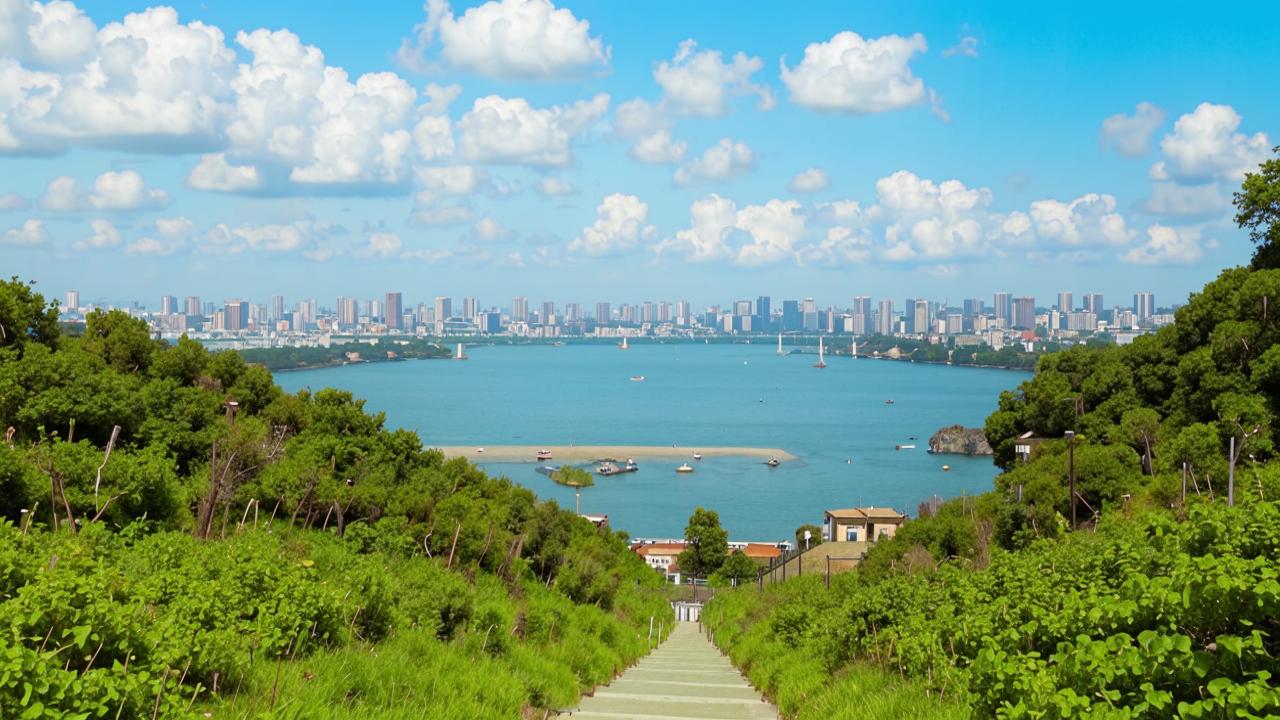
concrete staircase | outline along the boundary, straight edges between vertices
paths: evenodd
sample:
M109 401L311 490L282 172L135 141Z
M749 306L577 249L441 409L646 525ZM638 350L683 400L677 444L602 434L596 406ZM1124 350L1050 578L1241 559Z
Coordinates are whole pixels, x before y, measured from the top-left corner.
M570 716L576 720L615 720L623 718L634 720L778 720L777 709L763 700L759 694L720 652L699 631L696 623L680 622L662 645L608 686L597 689L592 697L584 697L580 706Z

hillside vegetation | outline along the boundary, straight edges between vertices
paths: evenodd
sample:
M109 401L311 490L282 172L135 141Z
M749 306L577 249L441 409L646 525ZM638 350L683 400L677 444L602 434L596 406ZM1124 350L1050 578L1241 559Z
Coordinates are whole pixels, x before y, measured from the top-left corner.
M921 509L892 539L876 544L858 571L823 586L821 578L806 577L771 587L720 594L704 614L718 641L789 716L850 719L879 702L888 715L987 718L1259 718L1280 716L1280 471L1272 427L1280 409L1280 252L1280 161L1279 157L1248 177L1236 200L1240 221L1259 245L1252 267L1227 269L1177 311L1175 324L1121 347L1077 347L1041 357L1033 378L1001 397L985 428L1001 472L991 493ZM1025 460L1015 452L1018 444L1032 448ZM856 707L839 700L863 696Z
M0 716L31 718L251 717L519 717L574 703L581 691L606 681L649 649L649 620L671 621L661 580L627 549L625 540L462 460L446 461L411 432L389 430L348 393L331 390L285 395L263 367L246 364L235 352L211 354L185 338L173 347L152 341L145 326L121 313L94 313L79 339L59 336L56 308L16 278L0 285L0 422L7 431L0 448Z

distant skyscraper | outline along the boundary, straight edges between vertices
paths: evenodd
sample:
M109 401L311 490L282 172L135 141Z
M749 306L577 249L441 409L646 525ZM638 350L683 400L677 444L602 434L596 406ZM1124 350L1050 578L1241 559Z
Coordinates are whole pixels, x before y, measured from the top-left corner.
M477 318L477 299L473 297L465 297L463 300L463 307L462 316L464 320L473 321Z
M772 320L771 296L757 296L755 310L755 314L758 319L753 325L754 329L758 331L769 331Z
M621 323L629 324L633 324L636 322L635 311L635 307L628 303L622 303L619 309L619 319Z
M928 300L917 299L914 302L912 325L912 332L922 334L926 334L931 331L930 324L930 309Z
M656 322L656 311L654 303L651 301L646 301L642 304L641 315L641 323L652 323Z
M690 325L692 320L691 315L691 306L689 301L685 300L677 301L676 310L676 315L675 320L677 324L684 326Z
M868 296L856 296L853 300L853 304L851 314L855 317L861 317L861 321L855 321L855 325L860 322L863 329L859 332L864 333L872 327L872 299Z
M658 305L658 310L657 321L660 323L666 323L671 322L671 304L666 301L660 301Z
M1147 291L1135 293L1133 301L1133 312L1139 324L1149 322L1155 310L1154 293Z
M80 303L79 292L76 290L67 290L65 299L66 309L74 310L80 308Z
M278 321L283 318L285 305L283 295L273 295L272 300L272 310L270 318L273 321Z
M739 300L734 302L734 315L739 316L750 316L754 314L754 304L749 300Z
M984 310L984 301L976 298L963 300L963 315L967 318L972 318L982 315Z
M610 303L606 302L596 302L595 318L597 325L609 325L612 321L612 316Z
M806 297L802 303L802 307L803 329L807 332L812 332L817 331L819 326L817 306L815 300L811 297Z
M358 322L358 302L356 298L346 297L339 297L337 310L338 324L345 327L354 327Z
M564 322L569 323L579 323L582 319L581 307L579 303L566 303L564 310Z
M185 302L185 314L189 316L201 316L202 314L201 302L199 296L187 296Z
M1036 324L1035 319L1035 297L1018 297L1012 299L1012 309L1011 326L1015 328L1030 329L1034 329Z
M994 294L994 315L996 319L1003 319L1012 327L1012 297L1010 293L1004 292L998 292Z
M511 322L527 322L529 314L528 305L528 298L518 296L512 298Z
M801 330L803 326L803 315L801 311L799 302L794 300L784 300L782 308L782 330L789 332Z
M1090 312L1100 316L1103 312L1104 306L1104 299L1102 294L1096 293L1086 293L1083 297L1083 311Z
M875 331L880 334L885 335L893 334L895 316L893 300L881 300L878 304L878 312L876 319Z
M161 307L160 311L162 315L170 315L176 313L178 304L176 296L166 295L161 296Z
M248 302L237 299L227 300L224 307L224 322L223 329L232 332L241 331L247 328L248 318Z
M403 329L403 315L402 296L400 292L387 292L385 296L384 322L389 329Z
M1058 303L1057 308L1060 313L1069 313L1074 309L1072 293L1068 291L1058 292Z
M540 318L541 325L550 325L555 324L555 305L554 301L543 301Z
M452 317L452 311L451 298L438 295L435 299L435 321L439 327L443 322Z

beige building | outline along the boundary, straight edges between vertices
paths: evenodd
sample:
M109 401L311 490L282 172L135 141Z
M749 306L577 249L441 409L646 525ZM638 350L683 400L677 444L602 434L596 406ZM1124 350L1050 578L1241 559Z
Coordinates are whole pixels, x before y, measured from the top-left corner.
M826 510L824 517L824 535L826 540L838 542L874 542L882 538L892 537L907 517L891 508L857 508Z

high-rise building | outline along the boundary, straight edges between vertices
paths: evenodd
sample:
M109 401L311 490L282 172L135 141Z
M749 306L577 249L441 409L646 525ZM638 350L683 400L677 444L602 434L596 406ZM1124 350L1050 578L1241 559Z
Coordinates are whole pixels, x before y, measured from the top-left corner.
M799 302L794 300L784 300L782 308L782 330L789 332L801 330L803 326L803 315L801 311Z
M166 315L176 314L178 302L176 297L168 294L161 296L161 303L160 314L168 316Z
M1100 317L1104 310L1104 299L1102 294L1098 293L1086 293L1083 297L1083 311L1090 312Z
M77 310L80 306L79 292L76 290L67 290L65 298L65 309L72 310Z
M690 301L684 300L679 300L676 305L676 313L675 320L678 325L687 326L692 324L691 309Z
M576 323L581 322L582 318L581 308L579 303L566 303L564 310L564 322L569 323Z
M945 332L949 335L956 335L964 332L964 327L965 317L959 313L948 313L945 317Z
M802 302L802 307L803 329L807 332L813 332L817 331L819 327L817 306L815 300L811 297L806 297Z
M555 305L554 301L544 301L542 304L541 314L539 319L541 324L546 325L552 325L556 324L555 313Z
M1072 293L1068 291L1063 291L1058 293L1058 301L1057 308L1060 313L1069 313L1074 309Z
M247 302L237 299L227 300L224 306L224 314L223 329L230 332L244 331L247 328L249 311Z
M894 331L895 318L894 305L893 301L887 299L879 301L875 327L876 333L883 335L891 335Z
M187 296L185 300L185 314L189 316L202 316L202 311L201 302L199 296Z
M384 308L382 303L377 300L370 300L368 303L368 310L367 314L371 322L372 321L381 321L384 317Z
M915 332L915 298L906 298L903 307L903 320L906 332L911 333Z
M386 326L390 329L403 329L403 316L402 295L400 292L387 292L385 295L385 306L384 313Z
M672 321L671 313L672 307L668 301L660 301L658 304L657 319L658 323L668 323Z
M912 326L912 332L922 334L926 334L930 332L930 308L928 300L916 299L914 303Z
M1146 291L1135 293L1133 300L1133 312L1138 323L1141 324L1149 322L1155 310L1154 296L1152 292Z
M606 302L596 302L595 320L598 325L609 325L612 321L612 316L610 303Z
M739 300L734 302L734 315L739 316L749 316L754 314L754 308L753 303L749 300Z
M443 296L437 296L434 301L435 305L435 322L439 325L453 316L452 311L451 298Z
M276 294L272 298L272 310L270 318L273 321L278 321L282 319L284 315L284 296Z
M462 316L464 320L473 321L476 319L478 309L477 304L477 299L473 297L464 297L463 302L463 307Z
M984 310L984 301L978 298L964 299L963 306L963 315L967 318L973 318L982 315Z
M762 295L757 297L755 305L755 314L758 319L753 325L754 329L758 331L766 331L770 329L770 325L772 321L771 297Z
M1004 292L998 292L994 294L994 315L996 319L1004 319L1009 326L1013 325L1012 301L1012 297L1010 293Z
M526 297L518 296L512 298L511 322L526 322L529 316L528 301Z
M619 319L621 323L628 324L632 324L636 323L636 311L634 305L627 303L620 304L619 313Z
M1012 308L1011 327L1025 329L1034 329L1036 325L1035 301L1035 297L1018 297L1012 299Z
M645 301L641 307L641 323L652 323L656 322L656 311L654 303L651 301Z
M345 327L354 327L358 322L358 302L356 298L344 297L339 297L338 301L337 314L338 324Z
M859 327L859 322L862 330L856 330L857 334L865 334L872 326L872 299L868 296L856 296L853 300L851 315L856 318L860 317L862 320L854 320L854 327Z

